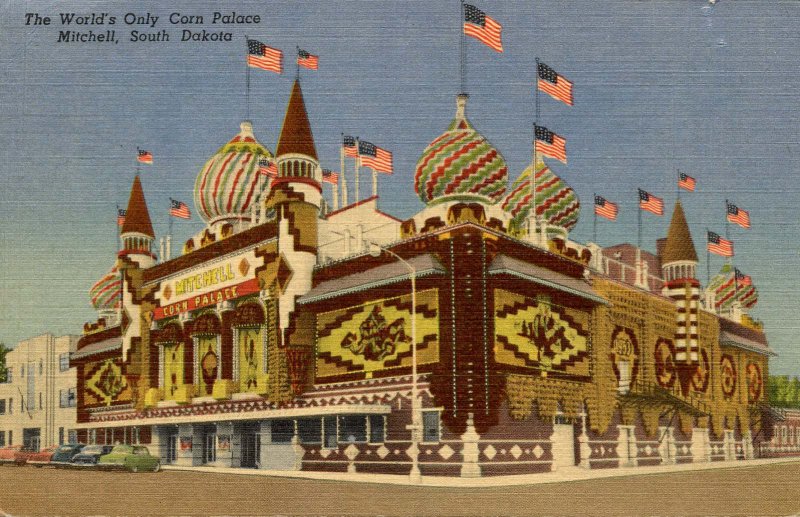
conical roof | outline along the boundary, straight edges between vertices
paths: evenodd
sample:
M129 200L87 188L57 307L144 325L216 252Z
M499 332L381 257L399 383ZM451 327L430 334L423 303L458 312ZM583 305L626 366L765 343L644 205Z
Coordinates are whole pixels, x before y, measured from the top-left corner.
M139 176L136 174L132 187L128 204L124 223L121 230L121 235L130 232L134 232L146 235L155 238L147 206Z
M696 252L683 209L680 201L676 201L674 210L661 260L662 266L673 262L686 261L698 262L698 258Z
M445 131L428 145L418 160L415 175L415 190L424 203L457 198L475 200L491 204L498 202L506 192L508 171L504 158L494 146L479 132L469 122L465 114L467 95L458 95L456 116Z
M313 137L299 82L296 78L291 92L276 152L277 156L293 153L302 154L318 160Z

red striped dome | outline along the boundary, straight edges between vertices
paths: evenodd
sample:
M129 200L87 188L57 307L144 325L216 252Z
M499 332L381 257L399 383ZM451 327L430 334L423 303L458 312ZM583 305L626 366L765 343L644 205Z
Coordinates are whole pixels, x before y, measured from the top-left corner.
M119 307L121 303L122 287L121 277L115 265L111 270L92 286L89 292L92 305L98 311L115 309Z
M196 180L194 192L195 205L201 217L208 223L233 219L241 219L247 217L252 206L258 203L263 192L268 191L269 178L259 172L259 161L264 159L273 160L273 154L255 139L250 122L246 121L241 124L241 131L228 143L221 148L206 162Z

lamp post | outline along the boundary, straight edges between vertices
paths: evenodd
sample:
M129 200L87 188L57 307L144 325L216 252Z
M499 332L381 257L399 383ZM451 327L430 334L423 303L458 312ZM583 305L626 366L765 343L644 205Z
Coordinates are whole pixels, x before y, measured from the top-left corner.
M422 429L420 407L418 395L417 372L416 294L416 269L409 262L390 250L370 242L369 249L370 255L377 257L384 252L395 258L408 269L411 286L411 335L412 369L411 400L412 423L405 428L411 431L411 440L412 444L409 451L412 463L409 478L412 483L419 483L421 479L418 457L419 453L420 433Z

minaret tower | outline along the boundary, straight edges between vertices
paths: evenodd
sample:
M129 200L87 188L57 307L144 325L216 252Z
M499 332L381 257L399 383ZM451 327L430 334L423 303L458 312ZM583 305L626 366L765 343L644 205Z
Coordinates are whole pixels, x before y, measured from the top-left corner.
M117 256L127 258L141 268L148 268L154 265L156 257L152 251L152 247L155 237L140 179L137 174L133 182L124 223L121 229L120 237L122 242L122 249Z
M698 319L700 300L700 284L696 277L696 270L698 259L681 203L677 200L661 259L662 271L665 282L663 294L673 300L677 308L677 317L675 339L675 360L683 394L687 394L692 376L695 372L698 362Z

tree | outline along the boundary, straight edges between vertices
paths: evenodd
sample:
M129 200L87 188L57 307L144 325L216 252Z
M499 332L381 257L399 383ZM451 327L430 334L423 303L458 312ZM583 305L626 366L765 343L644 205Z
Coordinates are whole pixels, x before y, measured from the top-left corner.
M6 359L6 355L11 349L5 346L4 343L0 342L0 383L4 383L7 382L7 374Z

